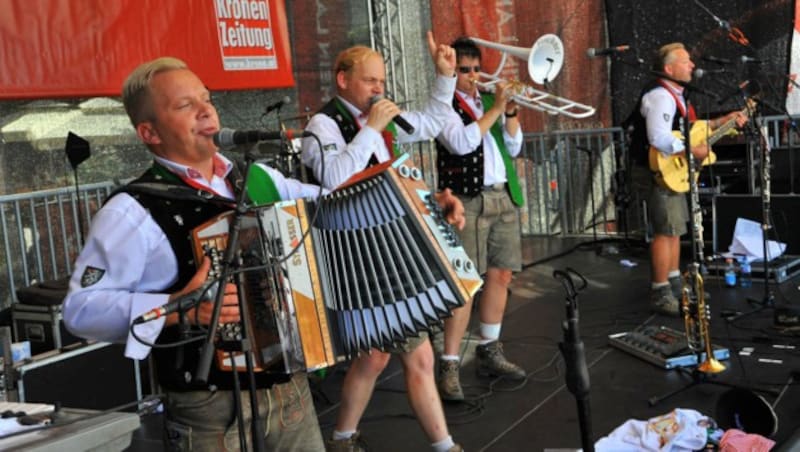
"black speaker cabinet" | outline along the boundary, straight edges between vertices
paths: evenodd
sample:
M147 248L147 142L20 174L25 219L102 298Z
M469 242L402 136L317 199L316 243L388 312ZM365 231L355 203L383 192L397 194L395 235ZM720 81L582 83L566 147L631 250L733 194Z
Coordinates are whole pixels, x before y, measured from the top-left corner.
M713 200L713 249L714 253L726 252L732 242L735 225L738 218L745 218L762 224L762 200L760 195L736 195L716 195ZM771 195L770 200L771 215L770 222L773 228L767 234L767 239L787 243L786 255L800 255L800 235L791 229L791 225L797 225L800 220L800 195Z

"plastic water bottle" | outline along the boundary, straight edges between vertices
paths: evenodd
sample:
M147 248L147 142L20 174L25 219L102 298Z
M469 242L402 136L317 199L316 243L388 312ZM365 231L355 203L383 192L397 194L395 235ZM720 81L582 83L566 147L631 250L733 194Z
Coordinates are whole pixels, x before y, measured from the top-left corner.
M726 258L726 263L724 275L726 287L736 287L737 283L737 279L735 265L734 267L733 259L729 258Z
M739 281L740 287L744 288L748 288L752 286L752 275L751 264L747 260L746 256L740 259L740 277Z

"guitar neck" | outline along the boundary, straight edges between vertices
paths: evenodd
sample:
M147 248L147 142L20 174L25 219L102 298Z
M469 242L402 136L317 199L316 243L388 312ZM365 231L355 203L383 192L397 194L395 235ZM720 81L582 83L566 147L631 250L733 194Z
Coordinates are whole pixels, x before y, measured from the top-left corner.
M713 131L713 133L708 137L707 142L708 145L711 146L724 136L727 132L736 126L736 119L732 119L727 121L722 125Z
M732 118L713 131L707 140L707 144L711 146L717 141L721 138L730 130L736 126L736 119ZM753 106L753 100L751 99L747 101L748 107L740 112L746 116L749 116L750 110Z

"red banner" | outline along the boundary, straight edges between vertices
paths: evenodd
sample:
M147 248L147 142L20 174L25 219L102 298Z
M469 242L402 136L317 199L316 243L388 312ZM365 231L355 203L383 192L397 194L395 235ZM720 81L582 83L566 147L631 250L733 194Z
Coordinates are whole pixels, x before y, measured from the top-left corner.
M277 0L0 0L0 98L41 98L119 95L122 83L129 72L142 62L162 56L172 56L184 60L212 90L267 88L286 88L294 85L284 1Z

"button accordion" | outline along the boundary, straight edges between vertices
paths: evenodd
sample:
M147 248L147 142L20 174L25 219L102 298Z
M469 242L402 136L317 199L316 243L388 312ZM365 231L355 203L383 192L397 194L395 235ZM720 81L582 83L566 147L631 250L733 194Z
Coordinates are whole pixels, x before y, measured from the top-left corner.
M405 157L371 168L335 191L316 200L281 201L267 207L257 208L242 218L235 273L247 314L243 316L257 370L289 373L324 368L374 348L386 350L438 324L456 308L463 305L481 286L481 278L422 178L422 173ZM206 255L212 256L212 278L221 264L216 257L224 253L233 212L216 217L192 231L197 263ZM225 369L244 370L244 354L234 354L235 363L231 362L230 353L218 352L218 365ZM240 341L241 324L220 325L220 341Z

